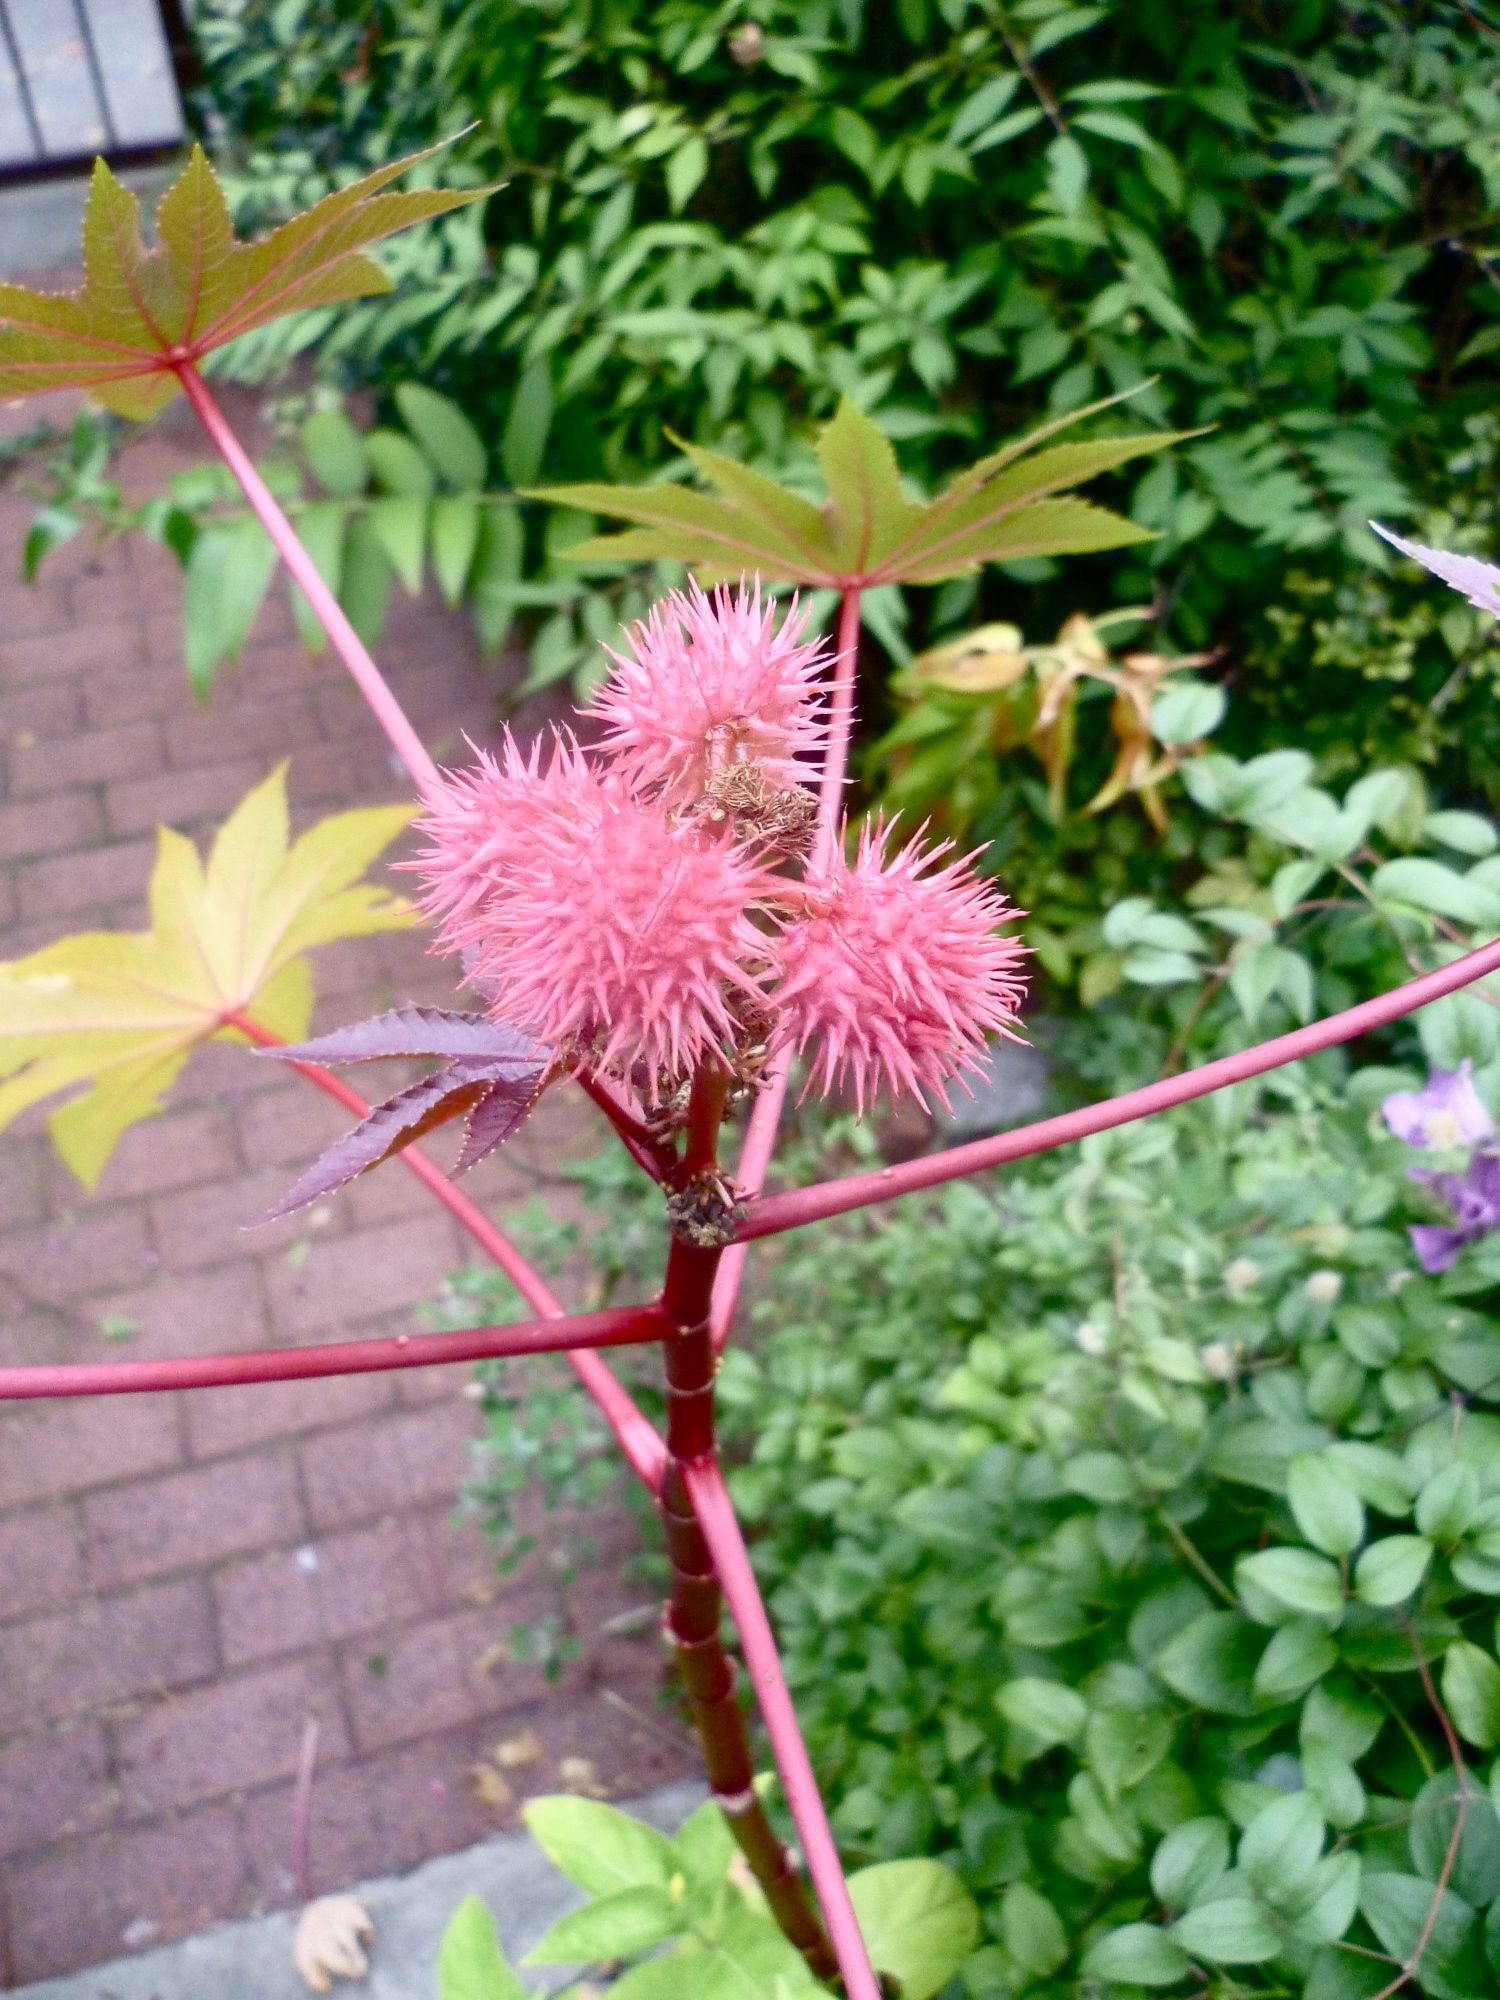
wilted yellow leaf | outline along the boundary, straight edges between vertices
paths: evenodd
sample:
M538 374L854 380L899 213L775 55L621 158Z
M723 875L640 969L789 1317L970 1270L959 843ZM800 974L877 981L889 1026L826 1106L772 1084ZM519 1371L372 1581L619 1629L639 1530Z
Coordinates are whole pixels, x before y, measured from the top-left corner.
M93 1186L125 1129L155 1112L196 1044L214 1037L239 1038L230 1017L250 1012L259 1025L293 1041L305 1034L311 1009L313 980L303 952L338 938L402 927L414 920L407 903L359 879L411 818L406 806L367 808L334 815L290 841L283 765L247 795L218 833L205 865L190 839L161 827L150 889L151 929L138 933L79 933L0 967L0 1126L49 1095L87 1086L51 1115L50 1127L59 1154L81 1181Z
M922 679L955 692L971 693L999 692L1014 685L1026 672L1029 662L1021 630L1012 624L994 623L976 628L951 641L920 654L912 661L910 671Z

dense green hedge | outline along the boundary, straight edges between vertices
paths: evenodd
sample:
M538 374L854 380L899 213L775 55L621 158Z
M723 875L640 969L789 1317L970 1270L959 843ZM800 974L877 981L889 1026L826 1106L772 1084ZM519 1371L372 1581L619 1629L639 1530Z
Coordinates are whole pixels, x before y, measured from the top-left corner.
M878 412L918 484L1032 414L1156 377L1136 407L1149 420L1217 431L1141 476L1125 498L1164 534L1146 558L1104 559L1039 595L997 578L986 594L1043 638L1064 611L1158 594L1179 642L1223 641L1262 709L1321 714L1327 739L1431 751L1442 728L1485 780L1499 748L1486 671L1468 667L1435 724L1429 703L1462 662L1409 581L1384 591L1361 522L1376 513L1484 539L1497 450L1489 409L1500 298L1486 251L1500 206L1500 118L1492 44L1471 11L1432 1L1106 0L1102 3L764 0L747 8L691 0L381 0L352 14L334 0L291 0L255 9L213 0L199 11L208 114L245 220L270 219L330 181L400 150L462 133L434 173L505 180L483 219L464 214L392 251L396 298L295 322L250 343L244 365L264 372L296 340L351 379L385 385L414 375L455 391L493 435L546 431L547 476L654 472L672 457L669 427L785 468L844 387ZM963 621L973 593L958 585L912 608L915 638Z

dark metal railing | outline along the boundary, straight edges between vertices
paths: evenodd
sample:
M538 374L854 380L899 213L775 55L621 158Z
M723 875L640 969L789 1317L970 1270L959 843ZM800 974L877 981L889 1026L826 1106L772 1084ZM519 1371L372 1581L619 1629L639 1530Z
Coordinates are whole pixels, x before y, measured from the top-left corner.
M176 54L182 39L181 13L173 0L13 0L0 0L0 179L14 179L72 168L100 153L115 161L143 157L181 143L185 130Z

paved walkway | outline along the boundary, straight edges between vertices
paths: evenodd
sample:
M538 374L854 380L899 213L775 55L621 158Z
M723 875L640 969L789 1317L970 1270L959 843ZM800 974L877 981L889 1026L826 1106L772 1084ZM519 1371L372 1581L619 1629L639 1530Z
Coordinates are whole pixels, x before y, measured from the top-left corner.
M477 1422L462 1369L388 1377L0 1409L0 1971L15 1986L288 1901L292 1778L306 1716L321 1725L312 1853L323 1890L462 1846L514 1818L474 1796L473 1769L499 1741L534 1732L540 1756L506 1776L517 1795L560 1787L563 1759L586 1758L609 1792L632 1793L691 1770L671 1714L656 1706L657 1652L652 1638L595 1638L555 1692L498 1642L555 1602L542 1557L500 1585L476 1531L451 1525ZM0 491L0 917L8 958L76 928L139 924L158 819L202 836L287 749L298 816L404 795L378 733L335 664L302 651L277 585L242 664L198 711L181 668L180 581L173 562L139 542L95 551L76 541L48 563L39 589L14 581L30 503ZM92 1196L53 1160L37 1116L0 1136L0 1362L36 1363L290 1344L404 1329L463 1253L454 1226L396 1165L326 1204L252 1236L242 1230L345 1121L323 1097L243 1053L222 1047L196 1057L166 1114L131 1133ZM460 728L486 732L493 683L477 665L465 625L429 603L396 603L381 655L402 701L439 752L458 752ZM321 1028L405 999L450 1000L451 977L413 935L335 945L316 957ZM520 1200L555 1148L578 1142L581 1114L560 1100L470 1185L493 1211ZM128 479L144 489L199 453L180 424L130 447ZM591 1631L644 1599L607 1565L579 1588ZM101 1328L125 1319L139 1330L117 1347Z

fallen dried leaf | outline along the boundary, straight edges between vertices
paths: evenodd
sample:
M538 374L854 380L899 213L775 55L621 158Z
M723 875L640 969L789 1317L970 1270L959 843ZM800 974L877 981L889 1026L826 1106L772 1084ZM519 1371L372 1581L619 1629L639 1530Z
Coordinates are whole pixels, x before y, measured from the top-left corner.
M479 1802L496 1811L504 1811L514 1803L515 1795L511 1784L489 1763L481 1762L472 1766L469 1773L469 1790Z
M573 1794L601 1799L608 1797L607 1788L600 1784L596 1767L590 1758L571 1756L561 1759L558 1765L558 1777L565 1791Z
M504 1642L496 1642L486 1647L475 1660L475 1671L482 1675L492 1675L511 1662L513 1656L510 1647Z
M369 1971L369 1962L363 1946L373 1941L374 1929L366 1904L353 1896L337 1895L316 1899L301 1911L293 1941L293 1963L298 1974L314 1994L329 1994L334 1979L361 1980Z
M530 1766L540 1761L544 1753L542 1744L535 1731L528 1727L496 1744L492 1754L497 1765L509 1769Z

